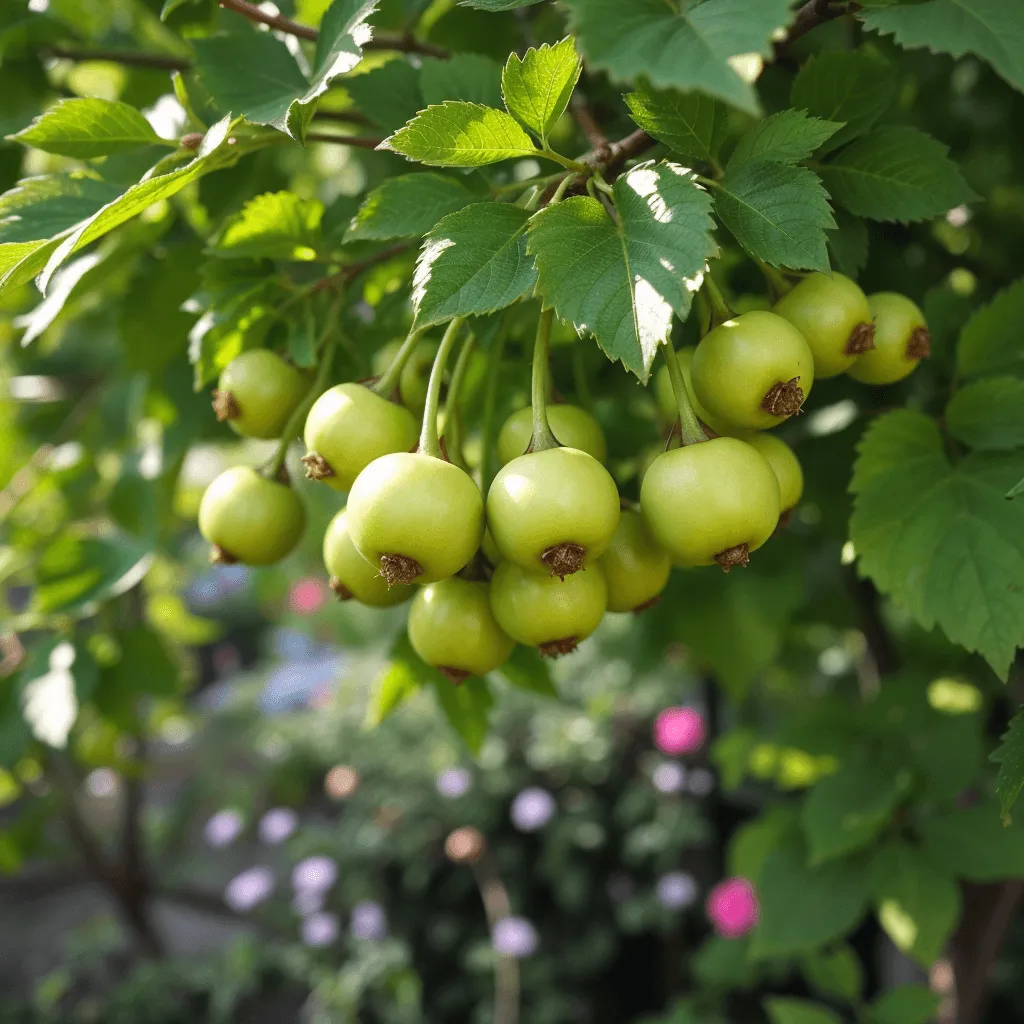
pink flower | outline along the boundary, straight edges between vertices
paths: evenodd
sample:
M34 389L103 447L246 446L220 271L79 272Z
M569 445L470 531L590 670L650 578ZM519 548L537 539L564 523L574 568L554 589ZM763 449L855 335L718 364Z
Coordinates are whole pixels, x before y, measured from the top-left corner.
M759 914L756 893L753 886L746 878L735 877L724 880L712 889L708 897L706 905L707 914L719 935L728 939L739 938L751 930L757 923Z
M656 720L654 730L654 740L656 745L663 753L671 755L681 755L694 752L703 744L705 733L704 720L700 713L691 708L681 707L674 707L663 710Z
M325 602L327 593L326 588L321 581L313 578L306 578L296 582L292 587L289 593L289 607L294 612L305 615L311 614L318 610Z

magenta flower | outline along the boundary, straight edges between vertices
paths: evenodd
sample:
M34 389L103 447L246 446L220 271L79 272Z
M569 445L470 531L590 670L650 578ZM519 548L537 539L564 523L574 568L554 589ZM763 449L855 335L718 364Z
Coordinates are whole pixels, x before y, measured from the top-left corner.
M759 913L755 888L746 878L734 877L722 881L711 890L706 903L707 914L719 935L729 939L739 938L751 930L757 924Z
M306 578L296 582L292 587L288 595L289 607L293 612L304 615L312 614L324 604L327 596L327 589L321 581L313 578Z
M667 708L660 713L655 723L654 732L655 745L665 754L676 756L692 753L702 745L705 737L704 720L700 713L691 708L681 707Z

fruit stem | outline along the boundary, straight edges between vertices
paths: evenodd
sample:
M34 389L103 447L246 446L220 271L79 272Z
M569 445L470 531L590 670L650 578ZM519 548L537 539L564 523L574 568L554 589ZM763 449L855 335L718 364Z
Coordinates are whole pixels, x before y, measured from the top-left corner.
M550 338L554 312L552 307L543 311L539 319L533 354L531 399L533 416L533 429L529 452L537 452L561 446L550 429L547 413L547 385Z
M702 290L708 301L711 312L709 328L712 329L732 319L734 315L708 270L704 275Z
M464 432L461 411L461 396L471 356L474 350L476 341L475 335L471 331L462 346L450 379L445 406L444 429L447 451L450 461L461 468L467 470L463 449Z
M465 320L458 316L448 324L433 363L429 380L418 451L423 454L440 459L445 457L440 445L437 422L441 390L446 361L458 337Z
M576 179L579 176L571 173L562 178L547 205L554 205L562 200L567 190Z
M488 355L488 365L481 432L481 451L480 482L483 493L487 494L496 472L494 452L497 427L496 408L503 353L506 337L506 329L504 321L492 343Z
M676 353L671 343L664 343L662 348L679 414L681 438L683 446L699 443L708 439L694 411Z
M761 259L756 259L755 261L765 278L769 286L773 301L777 301L793 288L793 284L776 268L771 266Z
M410 331L390 365L384 373L370 389L377 394L388 399L398 386L401 373L424 333L424 328Z

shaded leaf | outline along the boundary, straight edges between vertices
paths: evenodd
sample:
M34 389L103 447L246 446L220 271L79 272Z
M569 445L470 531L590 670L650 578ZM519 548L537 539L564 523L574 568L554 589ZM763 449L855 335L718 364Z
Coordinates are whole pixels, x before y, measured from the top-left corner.
M413 67L405 58L396 58L365 73L356 74L344 80L344 86L358 110L386 131L391 132L398 130L420 110L425 106L420 86L420 70Z
M367 194L345 234L345 241L362 240L386 240L394 238L421 236L427 232L442 218L470 204L478 198L456 178L430 172L423 172L404 175L388 179Z
M947 405L945 417L948 429L953 435L973 448L988 450L1009 450L1024 446L1024 379L1005 377L992 377L972 382L958 390Z
M771 998L764 1001L764 1007L771 1024L841 1024L841 1018L832 1011L807 1001L788 998Z
M489 715L494 702L489 685L485 679L472 679L457 687L435 670L432 680L439 703L450 724L473 754L479 753L489 728Z
M510 684L521 690L557 700L558 692L551 675L550 659L545 659L536 649L518 645L508 660L497 670Z
M837 228L826 231L827 243L833 269L855 279L866 264L868 258L869 236L865 222L841 209L835 209L833 215Z
M448 101L465 101L496 108L501 106L501 66L489 57L472 53L458 53L447 59L424 58L420 78L420 85L425 105L438 105Z
M986 801L970 808L954 810L925 818L919 826L923 849L931 861L956 877L975 882L988 882L1019 877L1024 859L1024 822L1017 821L1007 826L1002 822L998 807L992 802Z
M1000 745L992 754L990 760L1000 765L996 786L1004 823L1010 822L1011 811L1024 789L1024 709L1013 717L1006 733L1002 736Z
M1024 377L1024 296L1024 280L1019 280L1001 291L986 305L977 310L962 329L957 346L957 370L960 375L969 377L983 374L1008 373Z
M933 1019L942 1001L941 995L921 986L905 985L885 993L875 1002L868 1007L866 1020L868 1024L926 1024Z
M796 163L809 157L843 126L839 123L808 116L804 110L788 109L766 118L740 139L729 159L730 167L752 159L761 159L784 163Z
M650 135L684 157L717 167L718 155L729 130L729 110L722 102L696 92L681 92L673 89L656 90L643 83L636 90L625 96L633 120Z
M217 255L235 258L259 258L306 261L315 259L320 235L319 228L323 212L323 204L317 199L303 200L292 192L284 191L259 195L247 201L243 209L227 221L211 244Z

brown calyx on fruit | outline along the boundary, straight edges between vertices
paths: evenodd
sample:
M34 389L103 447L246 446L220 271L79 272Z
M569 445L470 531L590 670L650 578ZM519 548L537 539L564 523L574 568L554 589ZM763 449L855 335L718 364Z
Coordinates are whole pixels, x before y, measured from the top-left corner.
M340 601L347 601L353 599L355 595L337 576L331 576L329 580L329 585L332 590L337 596Z
M456 686L458 686L465 682L471 675L468 671L450 666L437 666L437 670Z
M642 603L633 609L633 614L638 615L660 603L662 599L661 595L659 594Z
M306 466L305 475L307 479L316 480L322 480L336 475L333 469L324 457L315 451L311 451L301 458L302 463Z
M563 542L547 548L540 556L542 562L549 568L551 576L557 576L563 580L567 576L583 569L586 555L586 549L580 545L572 542Z
M774 384L761 401L760 408L767 413L782 418L787 418L799 412L804 401L804 391L799 385L800 376L798 376L784 382L780 381Z
M924 326L914 328L907 342L905 350L905 354L908 359L918 360L929 356L931 351L930 333Z
M220 564L229 565L236 564L239 560L220 545L214 544L211 549L210 556L210 562L214 564Z
M773 535L780 533L788 527L792 519L793 509L789 508L781 511L775 530Z
M855 356L875 348L874 336L875 332L875 323L861 322L856 325L851 332L843 351L845 356Z
M714 555L714 560L722 567L723 571L728 572L733 568L738 566L745 567L749 565L749 545L744 543L726 549Z
M213 393L212 406L218 421L222 422L237 419L241 414L241 410L236 398L230 391L215 389Z
M578 647L578 641L576 637L566 637L539 644L538 649L543 656L550 658L554 658L571 653Z
M190 132L182 136L179 141L181 148L189 150L195 150L199 148L204 138L204 134L199 132Z
M423 574L423 568L415 559L396 553L385 553L380 556L380 570L389 587L399 584L411 584Z

